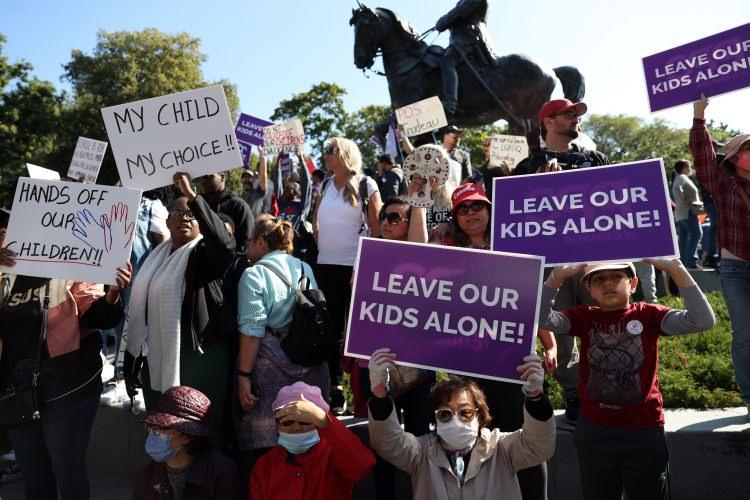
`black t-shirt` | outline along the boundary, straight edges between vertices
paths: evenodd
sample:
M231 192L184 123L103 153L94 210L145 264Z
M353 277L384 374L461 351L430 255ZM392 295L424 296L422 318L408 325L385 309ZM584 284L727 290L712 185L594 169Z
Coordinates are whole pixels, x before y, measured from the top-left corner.
M0 337L3 343L2 359L4 368L10 367L20 360L35 359L36 355L42 318L40 297L44 294L45 284L50 279L19 275L16 279L6 302L0 311ZM42 354L42 359L46 359L48 355L44 347Z
M493 185L493 179L497 177L502 177L507 176L501 167L490 167L488 160L480 170L482 174L485 192L488 198L492 201Z
M513 171L513 175L523 175L536 173L537 168L546 166L546 163L554 158L557 159L558 165L563 170L567 170L606 165L611 164L603 153L596 151L583 149L576 144L571 144L571 150L566 152L558 152L545 149L540 149L533 151L530 159L528 158L519 163Z
M439 209L433 205L426 210L426 224L428 231L430 231L440 224L443 223L449 223L451 218L451 211L450 207Z

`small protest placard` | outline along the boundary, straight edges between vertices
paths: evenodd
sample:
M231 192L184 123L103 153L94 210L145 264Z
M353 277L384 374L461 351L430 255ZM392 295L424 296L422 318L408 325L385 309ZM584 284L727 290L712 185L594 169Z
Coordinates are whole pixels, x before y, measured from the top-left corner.
M502 135L496 135L491 137L490 150L490 166L499 166L504 162L512 171L519 162L528 157L528 144L526 138L522 136Z
M403 169L404 179L407 184L411 183L414 176L419 176L426 181L421 191L414 193L405 199L411 205L417 207L425 208L433 206L434 202L431 197L429 180L432 176L436 181L436 185L443 185L448 178L450 171L450 159L445 149L440 146L432 144L426 144L416 148L413 153L406 158Z
M410 137L440 129L448 124L442 104L439 97L435 96L430 98L419 101L403 107L396 110L396 114L397 122L403 126L405 135Z
M661 158L636 162L542 174L495 178L493 188L492 246L494 250L546 256L547 266L568 264L638 260L648 257L676 257L678 252L671 207Z
M242 113L235 127L235 134L239 145L244 167L248 169L251 150L253 145L258 146L263 146L263 128L272 125L272 122L258 118Z
M266 154L292 153L298 149L303 147L305 140L304 131L301 120L296 119L286 121L280 124L268 126L263 128L263 143Z
M23 177L18 180L4 246L16 253L16 264L12 269L0 266L0 271L33 276L76 280L96 283L115 284L116 268L124 266L129 258L141 194L141 190L91 184L33 179Z
M750 87L750 23L684 45L643 58L642 61L651 113L657 111L697 101L702 92L711 97Z
M32 164L28 163L26 164L30 179L31 178L36 179L57 180L61 180L59 173L56 171Z
M105 108L101 110L123 186L147 190L172 184L173 173L184 171L195 177L228 170L243 166L222 84Z
M511 382L521 383L516 367L534 350L544 259L540 257L508 254L479 250L427 245L371 238L360 238L345 347L345 355L368 359L375 349L387 347L397 354L399 364Z
M101 166L108 143L104 141L100 141L84 137L79 137L67 175L69 179L80 180L81 178L88 183L95 183Z

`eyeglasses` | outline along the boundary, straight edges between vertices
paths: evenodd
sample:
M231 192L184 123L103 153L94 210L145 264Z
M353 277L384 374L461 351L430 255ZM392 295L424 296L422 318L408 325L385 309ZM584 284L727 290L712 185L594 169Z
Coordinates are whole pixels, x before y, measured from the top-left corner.
M478 412L478 409L468 408L463 408L455 412L449 409L441 409L435 410L435 414L436 420L445 423L449 422L453 418L456 414L460 420L466 423L471 422L476 416Z
M474 213L478 213L482 211L486 206L485 202L481 201L475 201L469 204L463 204L459 205L456 209L456 215L464 216L468 214L469 210Z
M576 120L580 119L580 115L579 115L573 111L568 110L568 111L563 112L552 115L552 119L558 116L563 116L567 119L572 120L576 119Z
M338 151L336 147L333 145L327 145L324 150L324 154L329 155L331 155L337 152Z
M589 282L591 285L600 286L604 285L606 282L611 281L618 283L626 279L629 279L629 276L622 274L612 274L608 275L596 275L590 278Z
M397 212L387 213L384 212L380 214L380 221L388 220L387 221L389 225L396 225L402 222L409 222L409 218L402 218Z
M176 210L171 210L169 213L169 217L172 218L177 219L182 218L186 218L189 220L194 220L195 218L193 212L189 210L188 211Z

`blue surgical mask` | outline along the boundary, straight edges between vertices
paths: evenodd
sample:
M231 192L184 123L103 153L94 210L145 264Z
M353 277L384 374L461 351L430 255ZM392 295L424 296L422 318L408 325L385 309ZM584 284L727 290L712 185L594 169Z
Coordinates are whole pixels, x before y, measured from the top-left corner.
M161 435L157 435L150 431L145 443L145 449L148 455L156 462L165 462L174 457L177 453L177 451L171 448L171 436Z
M320 442L320 439L317 430L314 429L308 432L293 434L283 432L279 432L278 444L286 449L289 453L294 455L304 453Z

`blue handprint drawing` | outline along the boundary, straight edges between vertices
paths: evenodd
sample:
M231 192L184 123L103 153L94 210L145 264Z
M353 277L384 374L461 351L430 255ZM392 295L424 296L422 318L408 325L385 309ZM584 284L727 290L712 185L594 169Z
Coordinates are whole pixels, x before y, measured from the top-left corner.
M106 248L106 234L104 216L94 216L89 209L84 209L77 212L74 221L74 226L72 230L73 236L80 240L92 249L98 250L105 246Z

